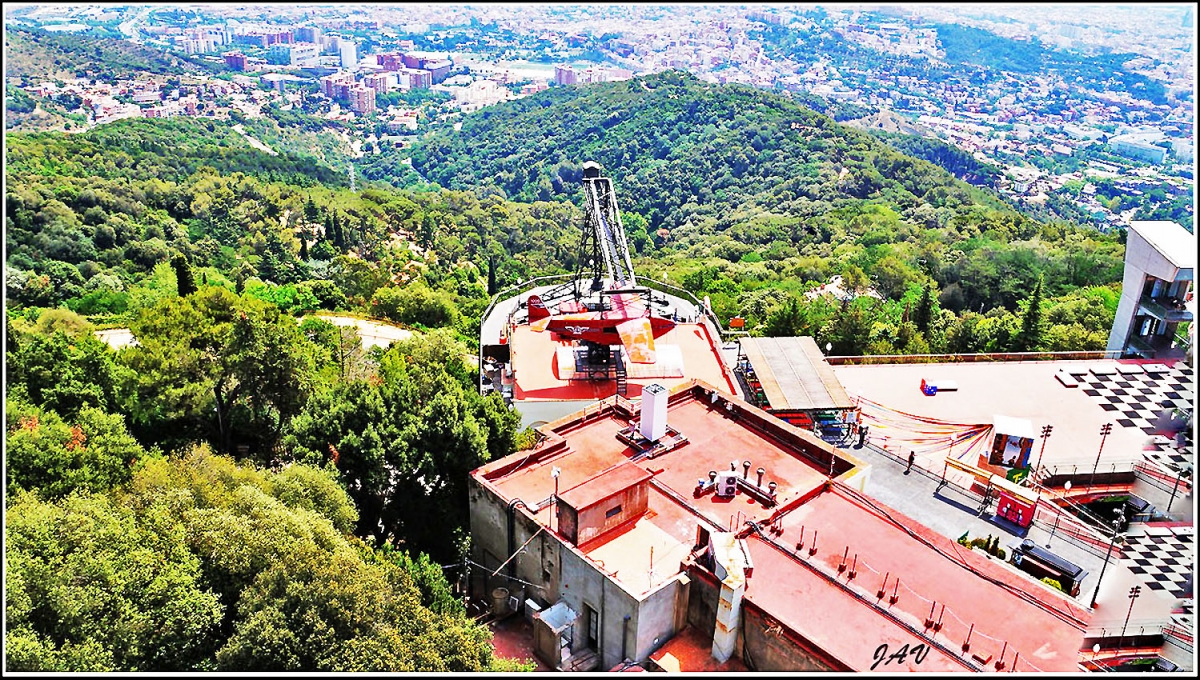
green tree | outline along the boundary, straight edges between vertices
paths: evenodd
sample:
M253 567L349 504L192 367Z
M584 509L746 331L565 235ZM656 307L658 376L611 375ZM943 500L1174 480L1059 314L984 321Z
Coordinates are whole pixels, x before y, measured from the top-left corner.
M19 342L9 344L6 366L9 390L20 388L36 404L52 410L70 420L84 407L90 406L109 411L115 411L124 401L124 386L130 378L129 370L117 361L115 352L105 343L89 333L71 337L59 329L48 335L37 333L20 334Z
M187 296L196 291L196 287L192 271L186 255L181 252L176 252L172 259L172 266L176 275L178 294L181 297Z
M269 453L287 420L297 413L305 400L314 366L312 346L299 331L298 324L275 305L235 294L223 288L209 287L189 297L162 301L138 316L130 326L139 344L122 352L122 361L137 373L132 424L142 438L175 447L197 439L210 439L222 451L231 451L235 438L254 447L261 456Z
M348 381L314 396L301 414L295 418L283 443L299 461L319 465L333 462L361 514L356 534L381 544L403 538L406 544L439 560L454 558L456 552L449 536L454 528L468 526L467 479L470 471L490 459L513 452L520 418L497 397L480 397L473 387L474 371L464 360L465 348L444 332L433 332L395 344L382 356L377 380ZM395 479L410 480L397 486Z
M1016 351L1032 351L1037 349L1041 342L1042 334L1042 280L1039 278L1029 299L1021 318L1021 327L1016 339Z
M38 491L44 498L58 498L77 490L101 492L129 481L135 468L143 461L158 456L156 452L147 452L127 431L122 416L107 413L91 407L84 407L70 420L65 420L55 412L42 409L11 396L6 401L6 464L9 495L21 489Z
M912 319L918 330L925 334L929 333L931 321L933 317L933 302L930 284L926 284L922 289L922 293L916 307L913 312Z
M20 494L11 498L5 512L6 610L5 668L10 671L70 672L191 671L211 669L212 637L217 633L225 610L218 598L201 584L200 561L168 528L177 519L160 513L142 519L105 495L72 495L57 501L42 500L33 494Z

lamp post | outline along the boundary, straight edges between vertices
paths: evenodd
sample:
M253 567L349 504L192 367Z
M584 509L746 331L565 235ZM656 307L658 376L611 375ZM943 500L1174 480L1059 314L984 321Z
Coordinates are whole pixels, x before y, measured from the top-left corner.
M551 516L551 522L557 524L554 520L557 513L557 508L559 485L559 478L562 470L557 466L553 466L551 471L551 475L554 481L553 512Z
M1181 467L1180 471L1177 473L1177 477L1165 512L1169 513L1178 489L1180 482L1183 477L1191 477L1192 469L1190 465L1185 463Z
M1129 594L1130 604L1125 621L1122 628L1117 648L1120 649L1123 645L1123 637L1129 620L1131 615L1132 609L1136 600L1140 595L1141 589L1141 585L1135 585L1130 589Z
M1047 424L1042 427L1041 432L1041 437L1043 441L1039 454L1038 463L1034 466L1033 475L1036 481L1037 472L1040 468L1047 440L1051 434L1053 429L1052 425Z
M1124 508L1120 508L1117 517L1113 522L1113 535L1109 545L1101 571L1097 579L1097 584L1092 597L1090 607L1094 609L1097 599L1102 579L1104 574L1114 546L1119 538L1123 539L1123 535L1119 534L1118 531L1124 519Z
M1063 511L1062 507L1060 505L1060 509L1056 516L1055 522L1053 526L1051 535L1048 539L1046 546L1047 549L1051 548L1051 542L1056 532L1057 527ZM1064 491L1060 493L1060 499L1065 498L1065 493L1070 491L1071 483L1068 479L1064 485Z
M1091 477L1089 481L1089 486L1094 486L1094 478L1106 438L1112 432L1112 423L1107 423L1101 426L1100 433L1102 438Z

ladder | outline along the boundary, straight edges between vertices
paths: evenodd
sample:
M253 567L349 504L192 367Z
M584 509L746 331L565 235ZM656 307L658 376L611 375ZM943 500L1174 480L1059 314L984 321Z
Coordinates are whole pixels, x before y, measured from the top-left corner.
M615 365L615 375L617 394L623 397L627 397L628 382L627 373L624 358L624 352L621 348L614 353Z

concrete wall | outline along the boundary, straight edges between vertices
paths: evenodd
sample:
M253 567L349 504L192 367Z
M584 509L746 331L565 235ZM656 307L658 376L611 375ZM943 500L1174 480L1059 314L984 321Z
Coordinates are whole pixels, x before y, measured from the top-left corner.
M642 516L648 508L648 482L642 481L606 499L585 508L578 509L576 518L577 544L582 544L600 536L619 526ZM607 517L607 512L620 506L620 511L611 517ZM562 509L567 510L565 501Z
M667 582L644 598L639 609L639 617L631 623L633 627L627 655L634 661L642 662L678 632L686 623L687 606L691 580L681 576ZM690 582L681 584L681 579Z
M720 595L720 585L712 575L701 572L698 568L694 567L687 572L690 580L687 608L687 624L693 627L699 634L708 639L712 639L715 632L715 626L718 603Z
M487 598L495 587L507 587L516 594L518 590L523 590L524 597L534 600L543 606L555 602L559 578L559 543L546 530L532 541L495 576L490 575L510 554L508 531L508 511L507 504L484 488L473 476L469 482L469 500L471 511L472 559L485 567L472 569L471 596ZM517 549L542 528L520 506L514 510L512 549ZM511 569L512 577L536 585L526 586L508 578Z
M633 622L638 619L637 601L609 577L600 571L580 554L572 550L563 550L561 554L561 587L556 598L567 602L569 607L580 614L573 628L572 654L579 654L588 647L587 635L588 631L587 610L588 606L598 614L600 625L597 643L597 650L601 660L598 670L604 671L621 663L621 649L623 635L632 633L625 630L624 616L628 614ZM631 638L627 643L627 651L633 647Z
M780 627L778 623L766 616L756 608L744 604L742 611L742 658L750 670L772 672L811 672L852 670L824 655L792 634Z

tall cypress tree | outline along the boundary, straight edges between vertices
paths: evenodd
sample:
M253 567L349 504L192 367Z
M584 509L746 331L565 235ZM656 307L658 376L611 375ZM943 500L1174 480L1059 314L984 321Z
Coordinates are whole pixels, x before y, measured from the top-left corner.
M932 297L930 287L928 284L923 287L922 294L913 313L912 320L919 330L924 334L928 334L930 325L932 318Z
M1033 351L1040 344L1041 336L1041 322L1042 312L1041 308L1042 300L1042 281L1040 277L1029 299L1028 305L1022 317L1020 332L1017 341L1018 351Z
M178 294L182 297L191 294L197 290L195 283L193 274L185 254L177 251L172 259L172 266L176 274Z

